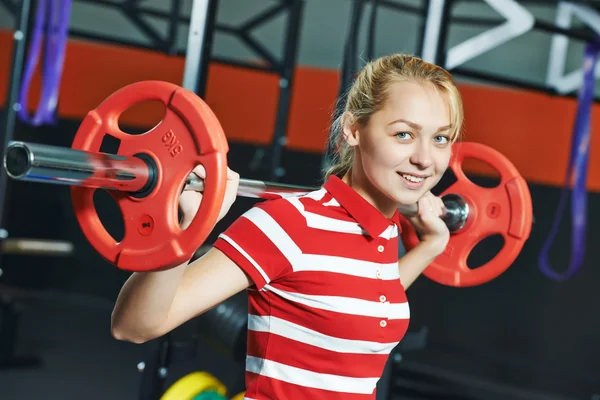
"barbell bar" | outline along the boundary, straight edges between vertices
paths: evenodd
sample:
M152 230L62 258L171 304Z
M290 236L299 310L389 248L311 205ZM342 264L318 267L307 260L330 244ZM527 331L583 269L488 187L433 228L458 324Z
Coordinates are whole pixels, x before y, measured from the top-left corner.
M114 92L86 115L75 135L71 148L67 148L22 142L10 142L4 158L4 167L10 177L17 180L69 185L75 214L83 233L97 252L118 268L130 271L148 271L172 268L189 260L214 228L225 193L228 143L221 124L209 106L193 92L172 83L160 81L140 81L126 86ZM452 233L444 252L424 271L425 275L436 282L452 286L471 286L490 281L505 271L517 257L530 234L532 222L532 202L527 183L510 160L494 149L479 143L455 143L449 166L457 180L440 194L445 206L443 218ZM146 101L157 101L165 105L165 114L158 124L142 135L130 135L119 129L119 117L130 107ZM95 187L108 190L119 206L124 220L125 236L117 242L108 232L101 221L94 203ZM262 199L273 199L310 192L316 188L241 179L237 195ZM501 180L496 188L483 188L470 181L461 166L466 158L477 159L488 164L499 173ZM503 236L504 248L483 266L471 270L467 265L467 258L476 244L495 233ZM199 209L189 227L183 230L177 220L176 206L178 196L185 188L202 191L204 197ZM419 243L419 236L406 218L400 217L401 236L405 249L410 250ZM104 140L110 137L119 142L116 155L103 152ZM203 181L190 172L201 163L208 173ZM417 204L400 208L404 216L416 215Z
M148 161L148 159L103 153L95 153L70 148L18 141L10 141L6 151L4 161L4 167L9 177L15 180L104 189L128 192L135 196L143 197L150 193L158 172L155 164ZM292 195L299 195L316 190L317 188L241 178L236 196L263 199L274 199ZM466 223L469 215L469 204L458 194L447 194L441 198L446 209L442 217L451 232L459 231ZM185 190L204 191L204 182L196 174L189 174L185 184ZM416 215L416 205L400 207L400 212L406 216Z

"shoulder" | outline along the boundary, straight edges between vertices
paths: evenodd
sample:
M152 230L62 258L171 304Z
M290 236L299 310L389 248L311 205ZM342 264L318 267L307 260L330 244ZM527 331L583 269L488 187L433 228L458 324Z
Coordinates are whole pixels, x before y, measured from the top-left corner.
M271 219L280 224L294 226L306 224L306 216L307 212L315 212L321 206L316 199L319 195L317 191L306 194L289 196L280 198L262 201L259 202L241 216L251 218L260 216Z
M262 231L269 234L276 234L284 232L292 236L305 233L305 230L311 225L311 221L316 217L322 217L326 215L329 207L325 207L323 201L327 199L324 195L325 189L319 189L305 194L288 196L275 199L263 200L258 202L236 219L234 225L257 228Z

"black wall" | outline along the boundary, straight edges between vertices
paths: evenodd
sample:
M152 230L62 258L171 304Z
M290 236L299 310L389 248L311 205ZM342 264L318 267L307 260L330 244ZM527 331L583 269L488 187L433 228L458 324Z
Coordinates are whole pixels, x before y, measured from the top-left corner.
M412 316L411 329L429 326L430 340L425 350L408 354L408 359L528 388L587 399L600 392L600 301L595 290L600 280L600 249L592 239L600 236L600 195L589 193L588 227L585 265L578 275L566 282L555 282L544 277L538 268L538 254L551 226L561 189L530 184L536 222L530 239L517 260L505 274L488 284L471 288L451 288L442 286L422 277L408 290ZM0 281L28 288L66 291L114 299L128 274L107 263L93 250L80 231L72 211L69 189L65 187L10 181L8 188L9 201L7 227L12 236L70 239L76 246L76 254L68 259L58 259L18 256L3 256L3 275ZM59 125L34 129L20 125L14 139L69 147L78 126L78 121L60 121ZM287 173L286 182L314 186L319 181L320 155L288 153L283 159ZM253 146L231 144L229 165L245 178L261 178L261 173L248 168L255 152ZM552 253L552 262L559 270L567 267L571 251L570 219L567 214ZM255 200L239 198L228 216L208 239L213 240L220 230L253 204ZM114 211L105 195L99 206L106 212ZM482 258L495 247L491 243L477 251ZM120 224L117 217L109 221L118 232Z

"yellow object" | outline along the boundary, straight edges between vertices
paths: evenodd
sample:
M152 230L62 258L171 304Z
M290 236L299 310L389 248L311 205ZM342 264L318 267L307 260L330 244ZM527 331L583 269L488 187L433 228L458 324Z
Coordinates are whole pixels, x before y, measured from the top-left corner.
M183 377L178 380L166 390L160 400L192 400L198 395L204 392L214 391L223 396L227 396L227 389L219 380L212 375L206 372L193 372Z
M233 400L243 400L245 396L245 392L241 392L239 393L232 398L230 399Z

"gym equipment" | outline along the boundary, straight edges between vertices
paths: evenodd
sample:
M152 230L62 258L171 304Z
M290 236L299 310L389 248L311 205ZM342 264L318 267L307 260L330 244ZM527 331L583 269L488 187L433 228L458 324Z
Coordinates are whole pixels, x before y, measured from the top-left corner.
M171 385L160 398L160 400L227 400L227 389L224 384L211 374L206 372L193 372L184 376ZM242 400L246 393L242 392L233 397L232 400Z
M105 258L122 269L144 271L173 267L190 259L199 245L204 242L216 222L225 191L227 142L219 122L205 103L192 92L167 82L149 81L127 86L115 92L86 116L75 136L72 149L41 147L27 147L22 144L10 143L5 156L5 168L12 178L24 178L22 167L37 163L39 167L26 173L32 180L75 185L72 189L72 198L76 216L83 232L94 248ZM200 164L204 165L207 171L205 198L194 220L186 231L180 228L177 218L177 197L183 188L183 184L193 168ZM128 135L119 129L118 122L120 114L137 103L149 100L161 101L167 110L163 121L149 132L142 135ZM104 228L95 209L93 195L97 187L119 190L111 192L125 217L125 237L118 244ZM120 141L118 155L98 154L106 136L112 136ZM43 149L49 151L35 154Z
M459 219L464 223L451 236L444 252L433 261L424 271L424 275L436 282L451 286L469 286L478 285L492 280L509 268L519 254L530 234L533 221L532 201L527 183L510 161L497 151L482 144L471 143L458 147L454 152L449 167L458 180L439 195L445 199L445 204L452 202L459 203L458 209L467 210L468 217ZM463 161L468 158L484 161L499 173L501 180L498 186L491 188L485 188L476 185L467 178L462 168ZM498 254L482 266L472 269L467 266L467 258L475 246L484 239L495 234L500 234L504 240L504 245ZM401 237L406 250L414 248L419 242L416 231L405 218L401 218L402 233ZM452 193L460 193L459 197Z
M569 279L577 274L581 268L585 258L585 254L587 226L587 178L590 148L589 144L591 135L590 122L596 82L595 72L600 50L600 43L596 42L586 43L584 54L582 87L578 94L578 104L574 130L571 141L571 149L565 181L558 207L551 229L539 254L539 269L547 277L556 281L561 281ZM571 194L571 243L572 247L570 263L566 271L558 272L550 266L549 254L559 230L569 194Z
M73 253L74 247L73 242L47 239L15 238L9 238L7 239L0 239L0 254L7 254L33 255L46 256L69 256Z
M182 377L167 389L161 398L161 400L183 400L216 399L225 399L227 391L226 387L218 380L210 374L205 372L194 372ZM201 394L211 394L208 396L202 397L198 396Z
M60 84L61 80L67 42L72 0L38 0L36 10L35 23L32 30L28 57L25 63L22 82L19 93L19 106L17 114L21 120L34 126L55 122L55 115L58 102ZM40 100L34 116L28 115L28 97L33 76L39 60L42 49L42 41L45 46L43 54L42 85Z
M6 151L4 166L9 176L18 180L70 185L76 215L82 230L91 244L105 259L122 269L132 271L145 271L170 268L189 260L214 227L224 195L226 180L226 154L228 147L223 130L216 117L204 101L193 93L174 84L157 81L142 81L124 87L113 93L85 118L75 136L72 149L12 141ZM482 145L460 143L455 145L455 154L469 154L478 158L480 153L500 171L510 172L510 179L501 187L507 192L491 191L472 184L463 173L460 181L442 196L446 209L443 218L453 235L465 238L452 243L469 245L491 231L489 219L496 225L501 221L506 222L507 235L514 239L504 255L507 259L493 263L488 269L488 277L497 275L494 271L507 269L529 235L532 222L532 205L527 185L516 169L500 154ZM166 109L165 117L158 125L142 135L128 135L118 128L118 117L129 107L148 100L162 101ZM125 222L125 237L118 244L108 233L100 222L93 203L93 194L96 188L108 189L120 206ZM238 195L269 199L316 190L312 188L241 179ZM188 229L182 231L177 220L177 199L185 184L188 189L203 190L204 197L199 210ZM461 260L468 252L449 246L447 270L462 271ZM105 136L121 140L117 155L99 152ZM207 172L206 181L200 181L190 172L197 164L203 164ZM439 274L430 274L431 278L452 285L469 284L462 280L449 280ZM415 205L400 210L405 215L412 215L417 211ZM491 192L499 201L480 202L479 197L487 197ZM453 170L460 171L460 159L455 156L452 161Z

